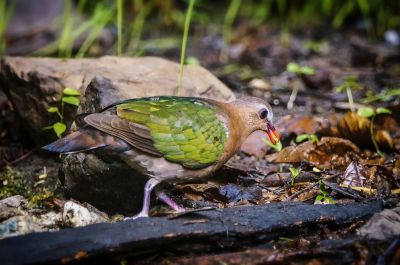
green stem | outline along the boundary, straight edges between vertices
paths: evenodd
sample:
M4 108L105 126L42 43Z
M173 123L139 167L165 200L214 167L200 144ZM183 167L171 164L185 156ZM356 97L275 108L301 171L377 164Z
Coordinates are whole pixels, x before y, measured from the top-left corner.
M71 0L66 0L64 3L64 10L62 16L62 20L63 30L60 36L59 47L58 46L59 52L59 57L62 57L67 58L71 57L72 52L72 48L74 40L71 35L73 27L72 5Z
M121 56L122 52L122 29L123 5L123 0L118 0L117 5L117 23L118 27L117 51L117 55L120 56Z
M383 157L384 156L382 152L381 152L377 143L374 136L373 131L374 122L376 115L377 114L374 114L371 119L370 126L370 131L371 139L376 150L378 154L379 155Z
M190 0L185 20L184 33L182 41L181 57L180 64L180 70L178 86L178 96L182 96L182 85L183 69L185 57L187 42L189 27L195 0Z
M288 110L292 109L296 98L299 90L299 82L300 82L297 78L293 83L292 93L291 94L287 104L287 108Z
M61 113L59 112L61 111L58 111L56 112L62 122L63 118L63 117Z
M60 122L62 122L63 124L64 112L64 102L62 102L61 113L60 118Z
M348 98L351 111L351 112L355 112L354 102L351 90L347 85L346 90L347 96Z

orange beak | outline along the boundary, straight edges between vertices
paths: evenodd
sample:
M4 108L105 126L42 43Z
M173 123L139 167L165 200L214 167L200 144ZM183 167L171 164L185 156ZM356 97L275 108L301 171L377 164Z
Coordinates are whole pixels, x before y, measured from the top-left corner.
M276 143L280 141L280 136L276 130L274 126L267 121L267 132L266 130L267 135L271 142L271 143L275 145Z

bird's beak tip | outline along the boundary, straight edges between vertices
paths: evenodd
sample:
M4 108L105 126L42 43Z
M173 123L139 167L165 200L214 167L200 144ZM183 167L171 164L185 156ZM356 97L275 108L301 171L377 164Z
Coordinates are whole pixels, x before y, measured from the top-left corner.
M266 132L269 139L270 139L271 143L275 145L276 143L280 141L280 136L278 132L277 131L274 126L267 122L267 128Z

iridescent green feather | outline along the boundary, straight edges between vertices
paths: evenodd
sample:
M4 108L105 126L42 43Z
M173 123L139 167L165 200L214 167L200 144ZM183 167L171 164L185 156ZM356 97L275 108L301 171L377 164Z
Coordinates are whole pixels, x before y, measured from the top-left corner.
M186 167L191 168L199 168L207 166L217 161L221 154L226 140L226 130L222 123L216 116L215 109L206 103L200 100L189 98L167 97L158 97L156 98L140 99L125 101L117 106L117 112L119 117L147 126L150 130L154 145L164 156L167 160L180 163Z

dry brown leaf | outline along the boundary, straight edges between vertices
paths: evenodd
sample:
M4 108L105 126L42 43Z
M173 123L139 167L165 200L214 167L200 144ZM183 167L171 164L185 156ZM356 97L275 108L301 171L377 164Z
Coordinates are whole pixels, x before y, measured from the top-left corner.
M398 181L400 180L400 157L397 157L396 161L394 162L393 171L393 178Z
M335 137L323 137L320 141L316 142L308 141L296 146L290 146L285 148L279 152L265 157L268 161L280 163L293 163L308 162L322 169L344 169L361 152L351 141Z
M350 140L359 146L372 146L372 143L370 129L370 120L364 117L362 117L352 112L347 112L339 122L338 127L339 132L342 137ZM382 148L391 149L395 148L395 144L391 136L391 132L398 130L396 126L396 122L392 117L385 115L387 116L378 116L374 124L374 137L378 145ZM395 133L400 137L400 130L399 133Z
M369 127L370 127L370 122L367 118L359 116L355 113L351 112L347 112L338 123L338 129L341 136L345 138L350 140L358 145L367 145L371 143Z
M380 146L387 149L393 149L394 147L393 139L392 138L387 130L378 130L374 133L374 137L378 144Z
M345 171L345 172L342 177L343 179L343 183L344 185L360 187L364 187L365 180L367 179L366 177L367 173L365 168L362 165L355 161L352 161L348 166Z
M316 118L312 116L308 116L294 117L292 115L288 115L281 118L278 123L277 126L278 129L286 134L288 134L292 133L297 135L302 134L315 134L321 128L322 124L321 119Z

